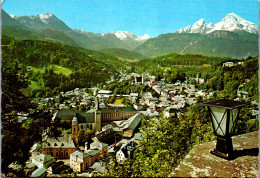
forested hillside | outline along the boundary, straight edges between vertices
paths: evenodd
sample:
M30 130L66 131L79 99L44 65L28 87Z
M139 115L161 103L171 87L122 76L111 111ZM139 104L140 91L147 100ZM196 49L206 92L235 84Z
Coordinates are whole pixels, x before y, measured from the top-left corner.
M211 57L193 54L183 54L171 53L166 55L165 55L150 59L141 61L137 63L137 65L147 67L152 66L150 67L158 66L158 65L162 67L169 67L173 65L197 66L208 65L216 65L220 64L220 62L227 60L231 60L233 59L229 58Z
M215 91L220 96L229 98L234 99L237 95L237 90L244 90L248 92L250 97L258 98L258 57L250 57L241 60L230 58L209 57L205 56L197 55L184 55L173 53L167 55L158 57L153 59L144 60L137 62L133 64L133 68L139 72L146 71L153 75L159 80L163 79L168 82L173 82L173 83L177 80L181 80L181 75L192 77L200 77L206 81L202 84L197 84L193 81L189 81L201 89L210 91ZM228 61L236 64L232 67L222 67L223 63ZM238 65L237 66L238 62L243 62L243 65Z
M117 58L111 55L107 55L99 52L68 46L61 44L48 42L28 40L16 40L3 35L2 44L2 56L3 60L15 61L27 71L27 77L31 80L31 85L29 86L32 95L38 94L37 96L56 94L62 91L73 89L77 87L90 87L95 84L108 80L112 74L116 74L117 70L115 66L119 67L121 64Z
M109 54L125 59L129 59L133 60L137 59L135 60L145 59L146 57L137 52L133 51L131 51L121 48L104 48L106 49L102 49L98 51L103 52Z
M136 48L135 50L140 53L147 56L152 57L163 55L170 53L191 54L198 54L207 56L230 57L241 58L249 56L254 56L258 55L258 34L251 34L247 32L236 33L227 31L218 30L211 33L203 35L198 33L170 33L159 35L158 37L149 39L144 43Z

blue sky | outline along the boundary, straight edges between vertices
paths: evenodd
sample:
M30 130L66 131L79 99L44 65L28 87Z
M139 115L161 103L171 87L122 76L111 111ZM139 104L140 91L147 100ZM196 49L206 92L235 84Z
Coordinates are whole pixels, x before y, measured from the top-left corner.
M160 34L174 32L179 29L195 23L199 19L204 18L207 24L208 22L217 23L229 13L233 12L239 15L245 19L254 23L258 24L258 0L4 0L2 8L8 13L19 16L30 15L35 15L49 12L55 15L70 27L76 29L82 29L89 32L100 33L110 32L119 30L132 32L138 35L142 35L147 34L154 37Z

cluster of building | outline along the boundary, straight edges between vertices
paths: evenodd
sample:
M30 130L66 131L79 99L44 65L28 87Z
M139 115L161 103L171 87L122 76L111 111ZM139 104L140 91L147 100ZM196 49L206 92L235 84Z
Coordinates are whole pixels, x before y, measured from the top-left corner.
M61 93L62 97L68 98L66 103L60 104L54 103L54 106L58 107L58 111L53 114L53 120L60 119L61 122L66 122L71 125L71 134L64 134L58 139L53 139L47 138L44 140L40 150L42 154L48 155L56 159L70 159L70 167L77 172L82 172L104 156L108 155L108 149L107 140L124 138L130 140L135 137L136 139L132 140L130 145L125 143L123 145L120 149L118 155L124 154L124 158L128 158L126 150L133 150L131 144L140 142L140 135L137 131L142 119L147 115L157 115L161 112L164 111L166 117L168 117L182 108L187 104L191 105L191 104L195 103L195 97L201 95L204 97L206 96L203 92L197 91L194 86L184 83L166 84L162 82L157 82L153 76L148 80L144 81L144 75L134 74L131 75L133 84L142 84L150 86L158 95L160 97L153 97L149 91L141 95L138 93L131 93L128 95L123 95L123 97L128 97L134 102L133 106L114 107L108 106L104 102L107 98L111 97L113 92L109 90L98 90L94 87L93 92L94 96L91 96L86 93L84 89L77 89L65 93ZM95 134L92 138L94 142L90 144L90 149L85 144L85 150L83 151L79 149L78 134L80 129L87 130L92 130ZM74 108L76 102L85 105L94 103L95 107L87 111L77 111L66 108L67 104ZM53 101L56 98L48 98L47 100ZM94 145L100 145L95 147Z
M207 99L211 97L213 93L208 93L201 90L197 90L194 85L188 83L188 81L184 81L183 83L179 82L177 82L174 84L167 84L163 82L155 80L155 77L151 77L150 80L146 81L145 84L151 87L151 89L155 91L156 92L158 97L156 97L152 96L151 92L148 92L144 93L142 97L134 106L137 110L141 110L145 111L147 115L153 114L164 113L165 116L169 117L170 114L173 114L180 113L182 109L186 107L187 106L192 105L196 103L196 98L200 96L203 99ZM194 78L199 82L204 82L204 80L200 78L196 77L198 78Z
M76 172L80 172L84 171L94 164L97 161L107 156L108 154L108 144L104 142L106 142L108 138L112 139L116 136L122 139L123 137L128 138L133 137L142 120L144 116L140 113L133 107L100 107L99 104L103 97L102 92L100 92L99 96L95 97L95 108L85 112L81 111L77 111L63 108L54 113L52 120L59 119L61 122L71 124L71 134L63 134L58 139L50 138L43 136L43 142L39 150L42 155L47 155L56 160L59 159L70 159L70 167ZM93 143L85 144L85 150L81 150L79 146L78 134L80 129L87 130L91 130L96 134L92 137Z
M41 98L35 98L34 97L33 102L38 104L39 105L48 106L48 109L52 112L55 110L59 109L74 108L77 106L82 106L86 107L91 106L95 103L95 98L87 93L86 90L86 88L80 88L82 89L76 88L75 89L70 91L64 92L60 92L60 95L54 96L55 97Z
M142 119L146 116L156 116L162 113L164 117L169 117L175 115L183 114L185 107L196 103L196 98L201 96L201 99L209 99L213 93L204 92L195 88L195 85L189 84L189 80L195 80L197 84L204 83L204 79L198 77L194 78L190 77L184 83L178 82L171 84L165 83L161 81L156 81L155 76L142 75L134 73L123 77L132 81L132 85L148 85L153 92L135 93L131 93L128 95L118 95L118 97L128 97L132 102L132 106L126 106L122 105L118 106L106 104L105 100L114 95L112 90L99 90L96 88L92 88L93 96L91 96L84 91L87 89L78 89L60 94L67 99L65 103L54 103L55 107L59 109L53 115L53 120L60 119L61 122L65 122L71 125L71 134L63 134L60 138L56 139L45 138L39 150L41 154L49 156L48 160L69 159L69 166L76 172L83 172L94 165L100 168L101 164L97 162L111 154L115 156L118 163L122 163L127 159L131 159L135 146L139 144L142 136L138 129L140 127ZM85 147L82 149L79 144L78 134L80 129L93 131L95 133L92 137L92 143L85 143ZM85 106L91 105L95 107L86 111L78 111L68 108L67 106L75 107L77 102ZM237 93L242 96L248 94L240 91ZM58 98L47 98L52 101ZM115 146L120 148L116 151L114 150ZM157 93L153 97L152 93ZM48 100L42 99L43 101Z

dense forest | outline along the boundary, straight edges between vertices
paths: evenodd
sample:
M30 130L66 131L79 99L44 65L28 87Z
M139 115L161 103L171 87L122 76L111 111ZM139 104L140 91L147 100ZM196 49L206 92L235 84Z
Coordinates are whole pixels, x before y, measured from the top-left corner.
M195 65L199 66L204 65L216 65L220 64L220 62L227 60L233 60L230 58L210 57L199 55L194 55L196 54L190 55L192 54L186 54L184 55L175 53L171 53L171 54L161 56L151 59L147 60L143 60L136 64L139 65L145 65L147 68L152 62L154 65L158 65L162 67L167 67L173 65L181 65L190 66Z
M37 105L33 104L30 99L22 93L22 89L28 87L29 81L25 74L26 71L22 68L19 67L16 61L2 60L2 79L1 83L2 87L1 116L1 136L2 140L1 144L2 148L1 165L1 169L2 173L8 177L12 177L15 175L19 177L29 176L24 171L24 167L26 163L30 156L29 150L35 142L41 142L43 137L43 132L47 136L51 138L53 137L57 138L62 132L56 128L60 127L60 121L51 122L51 113L49 111L37 108ZM14 170L9 167L10 164L15 162L23 167L17 170ZM18 117L22 118L26 117L28 122L22 123ZM22 114L22 113L26 113L26 116Z

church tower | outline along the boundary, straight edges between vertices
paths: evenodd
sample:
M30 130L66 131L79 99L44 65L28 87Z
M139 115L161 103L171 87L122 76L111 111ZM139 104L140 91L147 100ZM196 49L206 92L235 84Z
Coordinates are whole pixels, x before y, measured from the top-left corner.
M93 109L98 110L99 110L99 101L98 97L95 97L95 108Z
M97 97L96 96L96 100L95 113L95 133L97 131L101 131L101 111L99 109L99 101Z
M72 138L74 141L77 146L78 144L78 133L79 129L78 124L78 119L76 117L75 115L72 121Z

